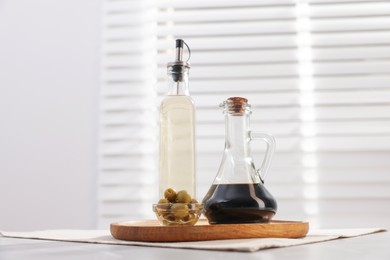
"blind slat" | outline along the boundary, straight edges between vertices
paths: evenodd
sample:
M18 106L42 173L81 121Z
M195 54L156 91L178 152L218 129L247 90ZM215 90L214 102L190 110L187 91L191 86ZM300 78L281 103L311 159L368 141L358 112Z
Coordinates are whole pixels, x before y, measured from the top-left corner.
M196 9L197 8L231 8L235 7L237 8L257 6L268 6L289 5L293 5L295 1L291 0L265 0L261 1L253 0L241 0L240 2L232 1L216 1L218 2L203 0L196 0L198 1L192 0L185 1L175 0L162 0L157 2L157 6L160 8L170 8L174 7L176 9L180 9L184 8L188 9L192 8Z
M390 3L383 1L375 1L371 2L355 2L351 4L345 3L334 5L310 5L310 18L326 18L331 19L329 18L346 17L353 17L362 16L364 17L390 15Z
M315 112L313 113L313 107L309 107L305 109L301 107L277 107L273 108L263 107L253 107L257 111L251 115L251 120L260 124L276 124L288 122L293 124L296 123L316 122L321 123L332 122L336 122L352 123L356 121L374 121L388 121L390 118L390 110L386 104L382 105L366 106L359 104L352 106L315 107ZM202 124L219 122L222 126L223 123L222 112L216 105L211 109L198 109L197 114L198 116L197 121ZM221 103L224 100L220 100Z
M371 91L356 90L352 91L344 91L317 93L310 93L310 98L314 99L312 102L313 106L338 105L338 106L347 105L378 105L385 104L389 105L390 95L389 90L379 90ZM251 96L256 103L265 106L280 106L293 105L304 106L305 104L300 93L264 93L260 94L254 93ZM223 94L210 94L202 97L202 99L198 99L197 106L200 107L214 107L227 97Z
M195 50L230 50L257 49L262 49L266 48L270 49L287 48L296 48L296 38L294 35L278 36L260 36L256 35L254 36L243 36L239 38L230 36L231 37L207 37L207 39L201 39L197 38L189 39L188 40L191 44L191 49ZM160 38L157 43L159 52L172 47L171 41Z
M390 139L390 135L376 135L374 136L352 136L344 137L346 136L338 137L288 137L278 136L277 149L284 152L289 151L300 150L308 152L348 151L360 150L369 151L376 151L381 150L390 151L389 145ZM202 139L197 141L199 153L205 152L207 153L220 151L223 146L220 141L213 139ZM253 147L252 151L260 151L259 147Z
M169 25L159 25L158 36L170 35L181 35L181 37L203 37L212 36L214 37L232 35L240 35L263 34L291 34L295 33L295 28L294 23L291 23L291 21L279 21L275 22L271 21L264 21L256 22L253 21L249 22L227 22L214 24L210 24L178 25L173 26L168 24Z
M318 20L311 21L311 31L315 33L328 32L342 32L365 31L377 31L381 30L390 31L390 17L370 17L368 18L358 18L340 19ZM390 9L390 4L388 8Z
M317 47L325 47L348 46L359 46L384 45L388 46L390 43L390 31L380 32L373 31L375 32L352 32L330 33L320 33L312 34L312 39L311 44L314 48Z
M286 137L303 136L328 137L335 136L361 136L384 135L390 134L390 117L386 120L381 120L375 121L369 120L365 121L341 122L310 122L302 123L297 120L295 123L291 122L284 122L269 124L262 122L256 122L252 120L251 125L252 129L260 129L265 132L272 133L277 137L282 136ZM200 138L205 138L222 137L224 133L224 129L218 121L219 124L203 124L199 121L197 135Z
M203 23L211 23L225 21L237 21L260 20L288 20L295 19L295 11L294 6L282 6L276 7L273 6L269 7L241 7L239 10L235 9L224 9L220 8L216 9L206 9L178 10L174 12L164 9L159 12L158 19L159 23L167 23L173 20L176 23L192 23L196 24ZM245 16L241 15L244 11Z

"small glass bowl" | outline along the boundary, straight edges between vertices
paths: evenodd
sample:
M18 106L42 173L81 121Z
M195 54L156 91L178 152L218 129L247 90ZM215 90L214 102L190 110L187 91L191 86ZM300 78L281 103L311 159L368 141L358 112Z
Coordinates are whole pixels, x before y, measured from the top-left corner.
M155 212L160 225L169 226L188 226L195 225L202 213L203 208L203 204L199 203L167 203L163 204L153 204L153 211Z

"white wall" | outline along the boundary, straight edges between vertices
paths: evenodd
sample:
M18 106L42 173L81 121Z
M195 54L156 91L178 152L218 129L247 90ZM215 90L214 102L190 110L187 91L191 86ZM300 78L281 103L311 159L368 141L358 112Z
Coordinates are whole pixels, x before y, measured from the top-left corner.
M0 230L25 230L59 228L94 228L96 223L97 140L99 80L99 52L101 1L91 0L33 0L0 0Z

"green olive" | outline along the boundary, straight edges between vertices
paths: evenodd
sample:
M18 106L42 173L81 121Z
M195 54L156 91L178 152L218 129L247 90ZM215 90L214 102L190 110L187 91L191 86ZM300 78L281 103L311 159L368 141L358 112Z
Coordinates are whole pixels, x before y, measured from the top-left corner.
M174 189L170 188L169 188L165 190L164 195L165 199L169 200L168 201L173 203L173 201L174 203L177 197L177 194Z
M195 204L199 203L196 199L192 198L190 202L191 204Z
M186 222L190 221L191 219L195 218L195 215L193 214L189 214L182 219L182 220Z
M182 220L186 222L187 225L193 225L197 222L197 218L196 218L195 214L190 213L190 214L183 218Z
M170 202L166 199L160 199L158 202L158 204L166 204Z
M179 225L179 223L174 221L175 222L171 221L163 220L162 222L164 226L175 226Z
M173 204L171 208L172 212L173 213L175 217L182 218L186 217L189 213L189 210L187 205L185 204L181 204L177 203L179 204Z
M168 221L164 219L162 222L164 226L168 226L172 224Z
M190 203L192 199L190 195L184 190L182 190L178 192L176 198L176 203Z
M163 214L163 218L167 221L171 222L176 221L176 216L174 214L170 213L166 214Z
M190 225L195 225L197 223L197 219L196 218L192 218L188 223Z
M159 213L164 212L165 212L170 209L170 204L168 203L160 203L162 204L157 204L157 210Z

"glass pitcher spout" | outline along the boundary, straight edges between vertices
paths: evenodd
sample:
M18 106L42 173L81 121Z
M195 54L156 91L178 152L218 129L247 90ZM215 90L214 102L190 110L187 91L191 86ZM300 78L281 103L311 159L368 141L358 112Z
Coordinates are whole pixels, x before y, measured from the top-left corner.
M269 167L274 152L275 142L272 136L262 133L252 132L250 129L250 118L251 110L246 98L238 97L234 97L228 99L221 104L225 118L225 146L222 161L217 174L212 185L203 200L205 216L208 218L210 224L229 223L256 223L269 222L275 214L277 209L277 205L276 201L268 190L264 187L264 177ZM251 153L251 149L250 144L252 140L262 140L266 142L267 146L267 150L260 168L256 169Z

